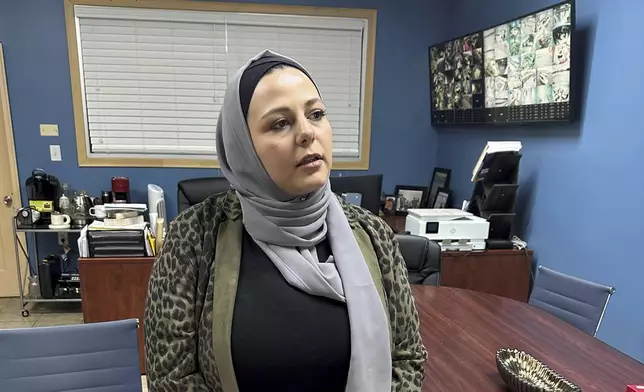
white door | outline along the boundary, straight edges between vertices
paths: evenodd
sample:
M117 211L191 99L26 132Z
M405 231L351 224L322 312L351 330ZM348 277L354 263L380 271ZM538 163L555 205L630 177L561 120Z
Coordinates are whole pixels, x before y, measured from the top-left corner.
M20 207L20 192L10 111L2 45L0 42L0 297L19 296L19 287L16 262L14 250L14 241L12 227L12 221L15 209ZM23 256L21 260L21 268L24 276L26 261ZM25 243L24 236L20 236L21 242Z

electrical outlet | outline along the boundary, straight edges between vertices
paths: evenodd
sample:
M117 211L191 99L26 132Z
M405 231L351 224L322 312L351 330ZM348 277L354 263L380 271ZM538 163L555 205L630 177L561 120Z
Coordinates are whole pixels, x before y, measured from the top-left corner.
M40 124L40 135L43 136L59 136L58 124Z
M50 153L51 161L62 161L62 158L60 145L50 145Z
M68 233L66 232L58 232L58 244L61 245L69 245L68 240Z

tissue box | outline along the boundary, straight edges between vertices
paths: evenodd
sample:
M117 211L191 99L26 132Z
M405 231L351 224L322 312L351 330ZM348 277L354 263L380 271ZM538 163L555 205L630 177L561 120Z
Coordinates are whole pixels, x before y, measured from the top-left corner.
M626 392L644 392L644 385L627 385L627 389Z

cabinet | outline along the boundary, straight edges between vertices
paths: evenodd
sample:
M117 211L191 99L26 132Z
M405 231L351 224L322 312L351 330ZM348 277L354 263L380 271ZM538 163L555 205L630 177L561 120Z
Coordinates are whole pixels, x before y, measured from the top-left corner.
M503 250L494 250L463 252L442 252L441 271L441 285L445 286L468 289L497 295L525 302L528 300L531 282L533 257L533 250L525 250L505 249ZM395 233L404 233L406 216L381 214L380 217L392 228Z
M400 215L395 215L381 214L380 216L392 229L396 233L404 233L405 229L406 216Z
M478 252L442 252L441 269L441 285L445 286L461 288L493 294L525 302L528 300L530 288L533 257L533 250L489 250Z
M155 257L139 257L135 258L79 258L79 270L81 286L83 319L85 323L111 321L135 318L139 319L139 345L141 374L145 373L144 330L144 312L149 280Z

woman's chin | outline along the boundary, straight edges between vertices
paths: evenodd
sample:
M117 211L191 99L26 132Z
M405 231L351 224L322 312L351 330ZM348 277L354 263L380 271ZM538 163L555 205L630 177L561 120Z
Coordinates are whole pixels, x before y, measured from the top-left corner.
M321 170L317 172L306 176L298 181L298 183L295 188L298 190L298 194L303 195L311 193L317 190L322 187L327 183L329 175L328 170Z

